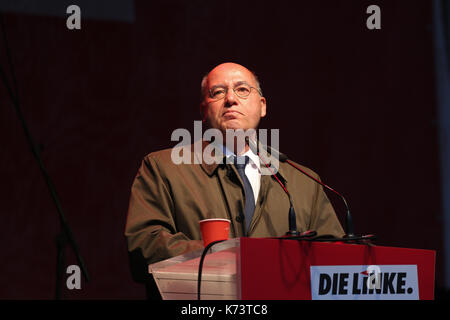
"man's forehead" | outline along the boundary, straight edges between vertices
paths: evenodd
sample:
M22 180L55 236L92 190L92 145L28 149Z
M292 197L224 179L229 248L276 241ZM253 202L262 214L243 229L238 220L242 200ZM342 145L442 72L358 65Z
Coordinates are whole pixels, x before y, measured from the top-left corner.
M215 85L226 84L235 84L239 82L245 82L250 84L254 84L255 80L253 74L249 70L242 66L232 64L234 65L221 65L215 68L209 73L208 78L208 82L210 87Z

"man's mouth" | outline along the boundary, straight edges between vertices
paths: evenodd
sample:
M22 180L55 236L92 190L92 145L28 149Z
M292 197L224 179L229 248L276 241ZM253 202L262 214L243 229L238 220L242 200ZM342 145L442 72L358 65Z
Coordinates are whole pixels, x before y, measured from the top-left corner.
M237 111L231 110L230 110L228 111L227 111L223 113L223 117L230 118L236 118L241 115L243 114Z

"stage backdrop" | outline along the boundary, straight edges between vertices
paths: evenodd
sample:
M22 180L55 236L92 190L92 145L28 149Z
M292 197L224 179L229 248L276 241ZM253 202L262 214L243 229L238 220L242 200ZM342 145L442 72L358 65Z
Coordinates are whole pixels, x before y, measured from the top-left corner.
M126 242L123 236L131 184L143 157L150 152L175 145L169 138L175 128L193 129L193 120L199 120L200 80L206 72L219 63L233 61L253 69L260 78L268 109L262 128L280 128L280 149L294 160L315 170L324 181L343 194L350 204L357 233L377 233L381 245L437 250L437 286L443 284L442 221L433 58L431 7L430 2L376 1L381 9L381 30L368 30L366 9L374 1L309 1L293 6L291 1L262 2L184 1L147 1L139 0L122 10L125 17L112 15L98 16L95 12L118 12L104 4L93 13L81 3L81 30L67 30L65 1L46 10L10 10L4 13L4 25L13 63L23 113L56 189L92 278L89 284L82 280L82 289L63 292L68 299L124 299L145 298L144 289L133 282L129 273ZM22 128L2 83L0 89L0 174L1 178L0 299L51 299L54 295L56 252L54 237L60 231L57 214L37 165L30 152ZM0 63L12 81L3 39L0 48ZM338 198L329 194L341 221L344 215L344 207ZM72 252L67 251L67 264L77 264Z

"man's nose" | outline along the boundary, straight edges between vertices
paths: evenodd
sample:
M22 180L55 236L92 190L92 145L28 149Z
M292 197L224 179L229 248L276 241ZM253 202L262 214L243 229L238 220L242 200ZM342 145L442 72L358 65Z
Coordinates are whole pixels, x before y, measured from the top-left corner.
M227 92L225 98L225 105L227 106L231 106L237 104L237 97L233 89L230 88Z

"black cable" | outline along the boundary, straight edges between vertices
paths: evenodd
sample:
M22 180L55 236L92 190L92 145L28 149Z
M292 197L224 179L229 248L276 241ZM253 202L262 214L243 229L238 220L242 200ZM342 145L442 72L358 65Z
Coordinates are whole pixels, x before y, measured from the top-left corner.
M208 244L204 249L201 256L199 264L198 278L197 289L197 300L202 300L200 299L201 295L201 279L202 275L203 263L207 253L212 246L216 244L227 240L217 240L219 241L214 241Z
M309 230L295 236L271 237L267 239L289 240L306 241L315 242L313 241L322 242L353 242L371 245L370 241L376 239L376 236L372 234L370 235L355 236L351 238L346 237L338 238L331 235L325 235L317 236L316 231ZM219 240L210 243L205 247L202 253L199 263L198 277L197 288L197 300L201 300L201 284L203 264L207 253L211 247L226 240Z

